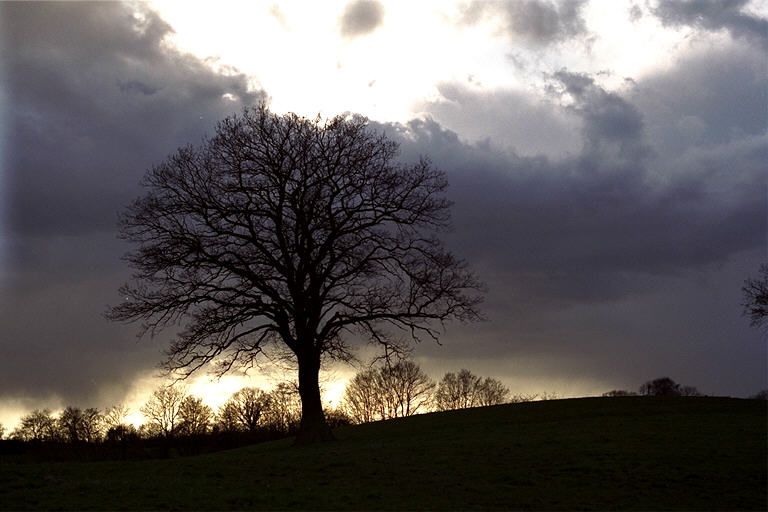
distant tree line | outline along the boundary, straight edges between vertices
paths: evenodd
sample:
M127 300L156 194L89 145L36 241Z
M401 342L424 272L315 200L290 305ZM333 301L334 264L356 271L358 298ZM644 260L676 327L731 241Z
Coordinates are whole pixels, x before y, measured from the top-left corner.
M102 411L94 408L83 409L69 405L57 415L46 409L37 409L22 417L17 427L8 434L7 440L0 442L0 454L31 454L38 459L68 459L77 458L94 459L163 457L212 451L295 435L301 421L301 404L296 383L281 383L269 392L254 387L246 387L236 392L216 411L182 387L162 386L154 390L140 410L145 420L138 428L128 421L130 411L121 404ZM328 410L326 415L331 426L350 424L351 420L340 411ZM0 424L0 440L7 430Z
M22 417L18 426L9 433L8 439L17 443L51 446L55 444L76 446L103 445L123 448L117 452L124 455L125 447L156 446L160 457L171 448L196 440L203 445L211 443L204 438L216 438L226 446L295 435L301 423L301 402L296 383L285 382L268 391L248 386L234 393L215 411L199 397L189 394L185 388L176 386L162 386L154 390L140 409L145 421L138 428L128 421L129 411L124 405L117 405L105 410L68 406L57 415L46 409L37 409ZM402 360L362 370L348 382L339 407L324 412L331 427L381 420L406 417L425 412L449 410L552 398L557 395L513 395L498 379L477 376L467 369L447 373L436 383L412 360ZM5 430L0 424L0 439Z
M341 408L354 423L362 423L411 416L415 414L433 411L444 411L532 400L538 396L511 395L510 390L497 379L477 376L467 369L446 373L439 382L432 381L414 361L402 360L393 364L389 363L360 371L347 384L343 397Z
M637 392L625 390L612 390L602 394L605 397L639 396L673 396L694 397L703 396L695 386L681 385L668 377L661 377L656 379L650 380L642 384ZM768 390L763 390L747 398L751 399L768 400Z
M602 395L608 397L629 396L635 396L639 395L646 396L702 396L695 386L684 386L677 383L669 377L662 377L656 379L647 381L640 386L638 392L623 390L613 390L605 393Z

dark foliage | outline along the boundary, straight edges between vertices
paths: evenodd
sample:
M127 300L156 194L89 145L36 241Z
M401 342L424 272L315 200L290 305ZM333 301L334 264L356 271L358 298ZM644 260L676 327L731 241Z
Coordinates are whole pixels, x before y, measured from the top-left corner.
M663 377L644 383L639 390L639 394L647 396L701 396L701 394L694 386L682 386L668 377Z
M608 392L604 392L602 396L607 397L613 397L632 396L636 396L637 394L636 392L624 390L613 390Z

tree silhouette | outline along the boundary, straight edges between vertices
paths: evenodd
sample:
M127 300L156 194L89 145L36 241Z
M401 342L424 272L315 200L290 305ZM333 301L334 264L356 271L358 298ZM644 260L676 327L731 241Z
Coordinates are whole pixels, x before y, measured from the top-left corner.
M263 424L274 431L285 433L291 433L296 431L301 420L302 408L302 403L299 395L298 386L295 382L281 382L269 393L268 400L268 407L263 411L261 420Z
M380 384L384 401L386 418L409 417L426 408L432 402L432 394L435 387L434 381L426 375L423 371L415 362L408 360L402 360L392 365L388 364L382 368L379 374Z
M178 415L179 419L178 428L178 432L182 435L201 435L207 433L211 425L214 415L211 407L203 403L202 398L186 395L179 404L179 411Z
M749 317L751 325L755 327L764 327L768 326L768 264L761 264L759 271L759 277L746 279L742 288L743 296L743 311L744 315Z
M467 369L462 369L457 373L450 372L445 374L438 386L435 397L437 409L443 411L473 407L477 405L476 399L481 383L481 378L475 375Z
M148 421L146 429L151 432L155 431L161 434L167 438L174 435L178 426L180 407L183 399L187 393L183 390L169 386L163 386L154 390L146 403L139 409Z
M153 333L183 321L186 326L170 344L164 367L183 376L216 362L221 375L236 365L252 365L269 346L286 347L297 361L302 413L298 443L333 438L324 418L318 378L323 358L347 360L351 357L347 334L360 334L386 346L426 337L437 340L445 320L476 321L479 284L471 272L444 247L435 235L449 226L449 202L442 196L447 184L444 175L424 159L410 166L397 163L398 144L370 131L364 118L357 116L337 117L325 122L289 115L272 114L263 104L220 121L213 137L196 146L183 147L145 175L146 196L136 200L121 217L121 235L139 248L125 257L137 271L135 282L120 289L125 300L106 314L113 320L144 322L143 332Z
M57 435L56 423L56 419L51 416L51 411L47 409L39 410L37 409L19 419L21 424L11 433L11 438L27 441L48 441L56 439Z
M367 423L381 419L381 403L380 390L378 384L378 370L373 368L369 368L354 375L346 385L343 398L346 411L353 420L357 423Z
M602 397L620 397L633 396L637 396L637 393L632 391L624 390L612 390L607 392L603 393Z
M221 419L221 423L225 430L243 430L251 432L256 431L260 419L263 413L270 404L270 395L257 388L250 387L246 387L234 393L222 407L220 413Z
M510 394L510 390L498 380L487 376L481 383L475 397L475 402L477 406L487 406L503 404L509 401Z
M107 430L126 425L127 417L130 411L130 409L121 404L119 404L106 409L102 417L105 429Z
M370 368L357 373L347 384L344 394L344 403L347 414L357 423L362 423L385 419L411 416L426 408L432 402L432 394L435 384L415 362L408 360L401 360L394 364L387 364L380 368Z
M639 394L647 396L680 396L681 394L680 385L668 377L663 377L644 383L639 389Z
M70 443L87 442L92 442L100 440L101 436L102 417L98 410L94 408L89 408L82 410L76 407L68 406L61 413L57 420L58 429L63 437Z

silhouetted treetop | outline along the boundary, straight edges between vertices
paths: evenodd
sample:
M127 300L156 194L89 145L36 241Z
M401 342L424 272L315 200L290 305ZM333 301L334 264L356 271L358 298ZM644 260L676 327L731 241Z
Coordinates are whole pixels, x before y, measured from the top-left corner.
M306 440L330 437L324 423L317 376L323 356L345 360L352 356L344 334L357 333L384 345L399 345L406 339L438 339L445 319L476 320L479 284L471 272L442 245L436 235L449 226L449 203L443 194L447 185L445 176L426 159L410 165L397 163L398 144L369 130L365 119L358 116L337 117L324 122L292 115L276 115L261 104L220 121L213 137L196 146L184 146L147 173L143 182L149 193L135 201L121 217L122 236L139 247L125 257L136 270L134 283L120 289L125 301L110 310L109 318L127 321L142 320L145 332L154 333L170 325L185 324L167 351L166 369L187 375L215 361L223 374L234 366L253 364L259 354L271 346L287 346L298 362L303 431L314 431Z
M755 327L759 327L768 326L768 264L761 264L758 277L746 279L742 288L744 315L749 317L751 325Z

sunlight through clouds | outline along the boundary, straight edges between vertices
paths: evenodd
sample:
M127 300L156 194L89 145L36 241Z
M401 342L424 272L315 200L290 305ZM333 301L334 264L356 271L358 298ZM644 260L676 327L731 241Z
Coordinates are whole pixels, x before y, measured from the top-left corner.
M271 107L278 112L294 111L305 116L333 115L347 111L358 112L380 121L405 121L422 113L418 107L441 98L437 85L447 82L465 83L484 91L523 90L543 97L548 76L561 68L595 73L599 84L611 88L624 87L626 78L634 79L669 65L691 30L662 27L658 20L648 14L646 5L625 1L598 1L585 5L578 14L584 18L585 34L536 47L515 38L504 22L506 3L488 2L477 4L488 14L468 23L466 2L385 2L383 20L375 30L346 38L340 26L346 2L282 2L278 4L232 1L223 3L158 1L151 4L176 31L167 42L217 65L233 66L251 77L254 87L264 88L271 99Z
M455 230L445 238L490 287L484 308L491 321L470 327L450 325L440 346L420 343L413 356L433 380L462 367L501 379L516 392L553 392L574 397L620 386L631 388L663 371L706 392L747 396L765 385L765 341L740 316L740 285L765 259L765 186L766 136L766 63L768 2L663 2L659 0L485 0L163 1L151 2L0 2L0 58L0 284L0 367L0 422L10 428L21 412L41 408L129 406L135 423L142 422L140 407L161 381L153 368L175 331L172 327L154 340L133 341L138 326L109 323L101 316L106 306L126 299L116 293L131 271L120 257L130 247L117 239L116 214L140 194L140 176L178 147L211 135L218 120L267 98L273 112L326 117L349 111L369 116L373 130L383 131L399 145L404 162L426 155L446 174ZM184 385L215 409L233 392L250 384L269 391L280 381L296 379L295 369L265 370L263 378L193 376ZM337 405L344 383L375 356L371 345L359 350L360 365L326 368L325 401Z

